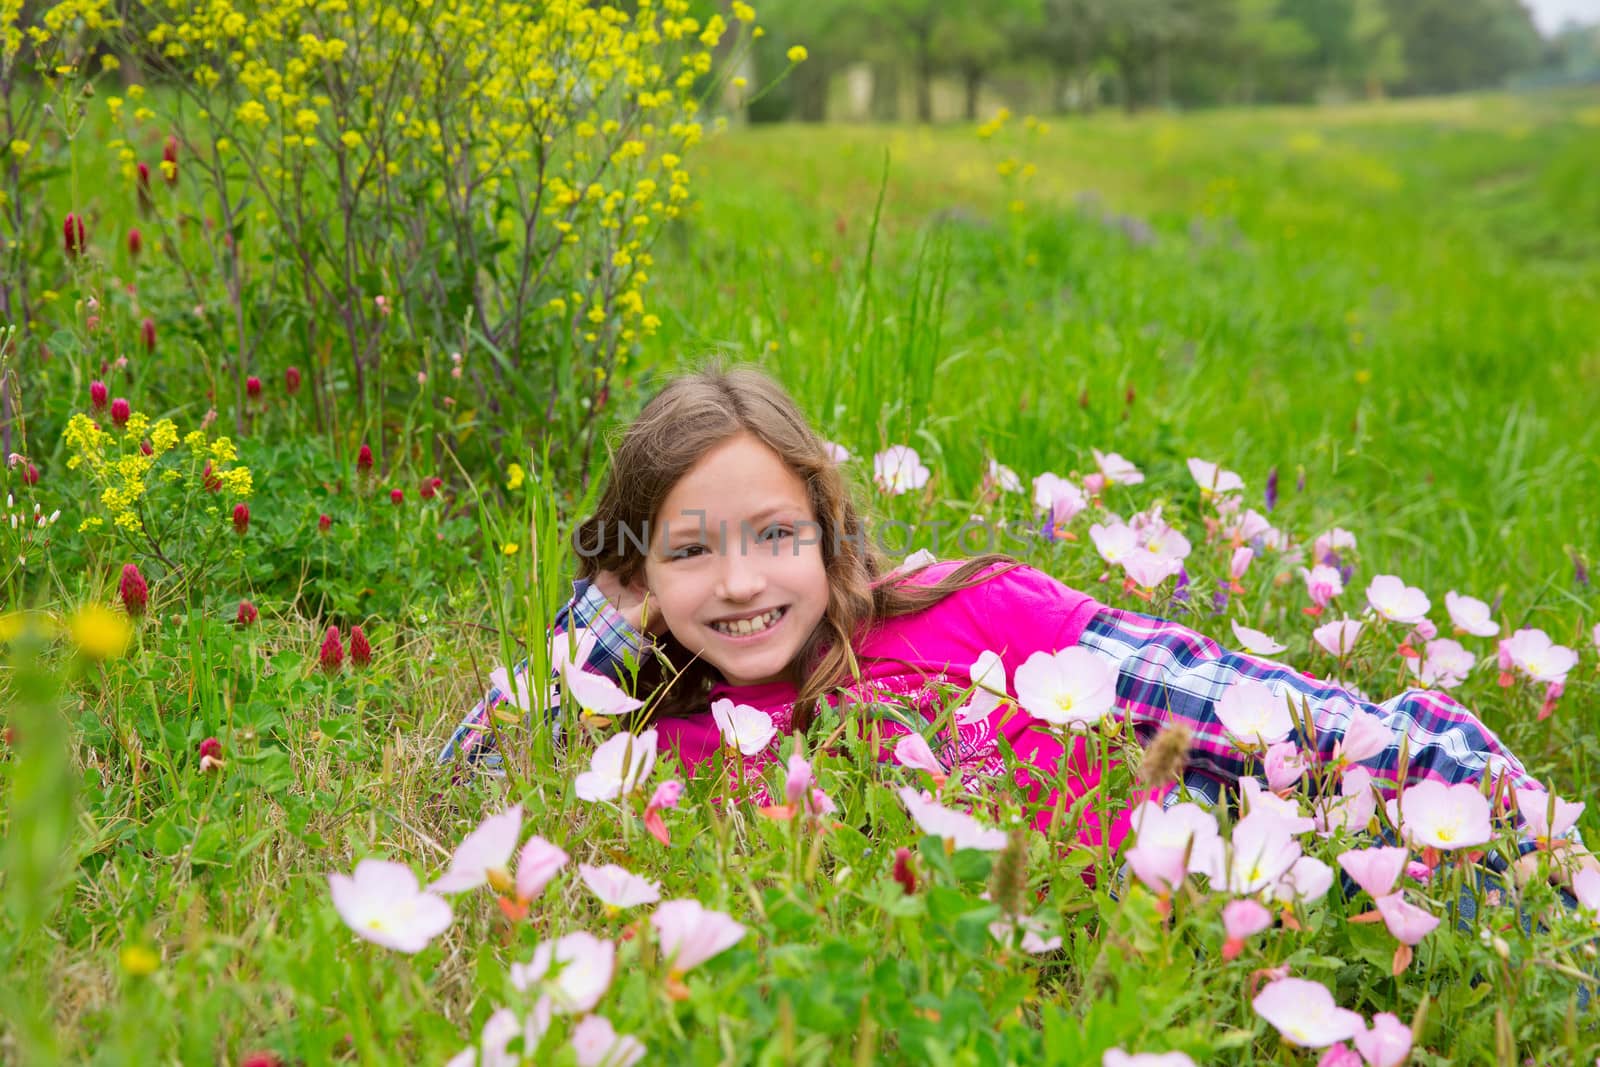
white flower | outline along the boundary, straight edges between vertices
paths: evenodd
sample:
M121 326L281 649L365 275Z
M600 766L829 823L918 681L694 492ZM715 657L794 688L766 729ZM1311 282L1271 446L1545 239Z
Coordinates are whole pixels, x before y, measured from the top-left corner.
M1034 493L1033 500L1037 507L1046 511L1055 511L1058 504L1065 503L1073 515L1087 506L1087 500L1079 487L1069 480L1048 471L1032 479Z
M1455 640L1447 638L1440 638L1426 642L1421 658L1408 659L1408 666L1424 686L1437 686L1444 689L1454 688L1462 683L1475 665L1476 657Z
M989 480L1006 492L1022 492L1023 487L1019 476L1011 469L991 458L988 462L987 471Z
M1102 558L1110 565L1119 565L1129 556L1139 551L1138 536L1132 528L1118 521L1107 524L1096 523L1091 526L1089 532L1091 540Z
M560 1014L580 1014L592 1011L611 984L615 959L615 944L608 940L602 940L584 931L574 931L554 941L546 940L537 945L531 960L526 964L513 963L510 968L510 982L521 993L544 980L553 962L561 966L547 987L551 1010Z
M1578 662L1577 653L1568 647L1554 644L1549 636L1541 629L1529 628L1516 631L1511 637L1500 641L1500 651L1510 659L1513 665L1534 680L1547 683L1564 683L1567 675Z
M1285 651L1287 647L1268 635L1261 631L1241 626L1236 622L1231 622L1232 629L1242 648L1248 652L1260 655L1273 655Z
M1108 484L1134 485L1144 481L1144 476L1136 466L1116 453L1102 453L1096 449L1091 449L1097 465Z
M896 495L922 488L930 478L930 471L923 465L917 452L908 446L894 445L874 456L874 477L879 487L885 492Z
M1248 745L1264 747L1287 737L1295 725L1286 700L1265 684L1251 679L1240 679L1227 685L1215 706L1216 715L1234 738Z
M404 953L417 953L450 925L452 918L450 906L442 897L421 890L413 872L406 866L386 860L364 859L355 868L353 877L338 873L328 875L333 904L342 919L359 937Z
M625 732L617 734L596 748L591 759L591 769L578 775L573 782L578 798L592 802L609 800L634 791L649 775L656 759L657 731L651 728L636 736Z
M630 1035L618 1035L609 1020L599 1015L589 1015L576 1025L572 1033L571 1042L579 1067L631 1067L645 1056L646 1048L638 1039Z
M1187 462L1188 468L1195 481L1203 491L1220 494L1244 490L1244 484L1240 476L1232 471L1221 469L1217 464L1191 457Z
M911 788L903 787L897 791L912 818L925 833L952 841L956 849L969 848L987 851L996 851L1004 847L1007 841L1006 831L985 827L970 815L944 807Z
M777 731L771 716L759 709L747 705L735 704L731 699L722 698L712 704L712 715L725 744L738 749L744 756L754 756L766 749L776 735Z
M476 888L492 881L500 883L496 888L509 887L511 881L509 871L511 857L516 848L523 817L521 804L486 819L465 838L453 853L448 871L429 887L430 891L441 893L456 893Z
M660 883L650 881L615 864L598 867L579 863L580 876L586 886L608 907L621 908L656 902L660 900Z
M1475 783L1446 784L1433 779L1410 785L1399 796L1400 831L1413 844L1452 850L1484 844L1492 835L1489 802Z
M1471 596L1459 595L1453 590L1446 593L1445 600L1447 611L1454 626L1472 635L1482 637L1492 637L1499 633L1499 624L1493 621L1489 605L1482 601Z
M726 914L705 907L694 899L677 899L661 903L650 918L656 930L661 958L669 964L672 972L681 975L738 943L746 935L746 928Z
M1063 940L1059 935L1046 938L1042 935L1049 929L1044 922L1032 916L1021 916L1014 924L1010 918L1002 918L989 924L988 930L997 941L1007 946L1012 944L1015 930L1020 927L1022 931L1020 948L1027 953L1036 955L1057 950L1062 946Z
M968 725L985 719L1000 707L1007 694L1007 683L1005 666L999 655L991 650L983 650L969 669L968 675L975 688L967 704L955 712L954 718L958 724Z
M1096 723L1112 710L1115 701L1117 676L1116 668L1085 648L1073 647L1053 653L1036 651L1016 670L1013 681L1019 705L1035 717L1056 726L1088 726Z
M1381 616L1392 621L1412 625L1422 622L1426 618L1430 605L1429 600L1420 588L1406 586L1399 577L1392 575L1377 575L1369 585L1366 591L1369 606Z
M1365 1022L1360 1014L1337 1006L1329 990L1318 982L1286 976L1265 986L1253 1001L1254 1010L1276 1028L1284 1039L1294 1045L1307 1048L1322 1048L1350 1039L1365 1031Z

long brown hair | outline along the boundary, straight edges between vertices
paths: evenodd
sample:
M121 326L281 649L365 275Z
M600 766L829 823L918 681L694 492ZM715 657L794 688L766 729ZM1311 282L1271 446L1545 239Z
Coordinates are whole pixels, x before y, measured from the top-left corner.
M595 511L572 534L581 577L593 578L598 571L611 571L625 588L641 580L648 547L623 532L655 530L659 510L672 487L709 451L737 434L749 433L777 454L804 484L822 537L821 547L830 594L826 611L791 666L799 687L795 721L801 729L810 723L819 697L860 675L851 642L882 620L922 611L958 590L988 579L979 573L995 565L1020 566L1020 562L1001 553L974 557L934 584L907 583L917 570L883 579L886 561L870 541L844 475L794 400L779 384L755 367L714 364L671 380L646 406L611 451L608 475ZM720 679L714 668L668 635L658 638L636 681L639 696L666 686L654 706L657 715L684 715L704 710L709 690Z

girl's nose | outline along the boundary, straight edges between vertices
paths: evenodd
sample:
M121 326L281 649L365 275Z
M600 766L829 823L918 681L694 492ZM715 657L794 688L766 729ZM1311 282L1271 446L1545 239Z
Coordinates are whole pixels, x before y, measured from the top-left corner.
M758 562L735 547L724 553L716 592L719 597L730 602L748 601L758 596L765 590L765 576Z

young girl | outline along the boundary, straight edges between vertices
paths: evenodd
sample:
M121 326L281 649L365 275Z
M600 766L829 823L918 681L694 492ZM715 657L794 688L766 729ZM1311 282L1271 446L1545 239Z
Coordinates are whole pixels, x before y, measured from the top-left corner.
M1034 825L1044 829L1057 805L1053 784L1066 781L1065 810L1099 781L1100 771L1082 734L1067 740L1015 705L1015 670L1036 653L1081 648L1116 669L1116 712L1145 744L1168 725L1181 724L1191 732L1182 792L1214 804L1253 769L1228 739L1215 707L1228 688L1250 678L1311 708L1320 759L1331 760L1358 708L1379 718L1391 732L1383 750L1361 761L1384 791L1427 778L1455 784L1493 774L1512 788L1543 789L1473 714L1441 692L1415 688L1379 705L1268 659L1232 652L1179 624L1103 604L1016 560L994 555L885 573L828 448L783 389L755 369L712 370L674 379L650 402L620 442L597 511L574 533L581 577L572 599L556 618L555 633L584 630L577 666L620 680L623 655L642 653L637 696L658 691L653 720L661 751L676 750L690 768L707 763L723 742L711 708L724 700L769 714L778 736L746 762L747 777L775 758L782 734L808 728L823 703L838 709L889 701L913 708L929 723L944 714L950 688L971 689L984 652L998 653L1011 701L974 701L934 743L941 762L970 780L1006 774L1001 737L1019 760L1016 780L1039 807ZM444 750L443 761L479 760L490 748L489 713L506 697L501 684L473 709ZM1087 811L1078 833L1083 844L1121 844L1129 818L1125 809L1105 828ZM907 727L879 718L884 759Z

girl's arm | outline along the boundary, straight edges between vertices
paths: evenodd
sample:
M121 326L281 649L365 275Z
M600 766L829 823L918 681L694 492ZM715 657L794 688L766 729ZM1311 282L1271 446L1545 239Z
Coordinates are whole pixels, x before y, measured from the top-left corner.
M1192 731L1185 785L1215 803L1223 789L1257 773L1257 761L1236 751L1215 711L1217 702L1230 685L1246 679L1266 684L1281 695L1290 695L1297 706L1304 700L1313 715L1319 759L1330 760L1357 708L1380 718L1393 733L1385 750L1361 762L1385 796L1392 796L1401 786L1432 778L1450 784L1492 777L1508 777L1511 788L1544 789L1517 759L1471 711L1440 691L1412 688L1381 704L1372 703L1343 688L1314 680L1283 664L1223 649L1209 638L1179 624L1125 610L1106 608L1097 613L1080 636L1079 645L1113 662L1118 669L1117 704L1144 742L1164 725L1180 722ZM1403 747L1408 757L1404 783L1398 781Z
M620 682L625 658L639 656L640 636L594 583L582 578L574 584L574 596L555 614L549 633L552 649L560 645L564 653L567 634L582 630L586 636L577 649L579 668ZM507 702L509 694L499 685L493 683L484 697L464 717L440 753L440 763L450 763L457 759L494 768L501 758L493 752L494 734L489 725L493 711ZM526 658L515 667L518 692L526 692L527 662ZM558 724L558 705L551 701L552 724ZM559 690L559 671L552 679L552 691Z

